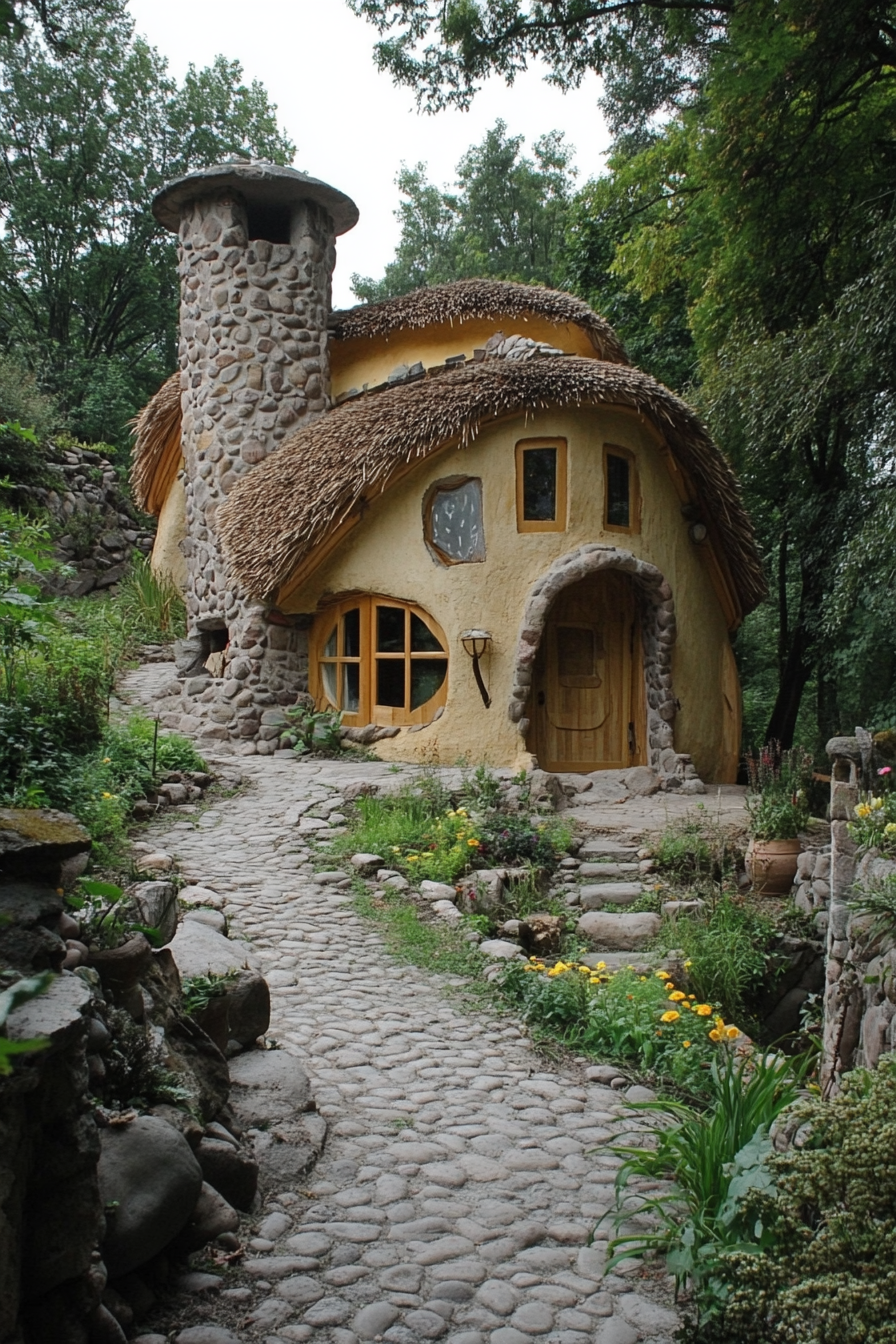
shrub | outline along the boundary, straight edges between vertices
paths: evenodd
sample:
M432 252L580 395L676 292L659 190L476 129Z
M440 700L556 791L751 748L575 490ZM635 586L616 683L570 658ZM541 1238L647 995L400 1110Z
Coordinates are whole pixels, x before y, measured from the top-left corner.
M812 756L800 746L783 750L779 741L765 745L757 757L747 757L749 788L746 804L750 819L750 831L754 838L762 840L779 840L796 838L809 822L809 791L812 780Z
M706 919L681 918L664 921L660 937L662 947L679 949L684 953L689 985L700 998L719 1003L726 1014L743 1018L751 998L751 991L761 986L768 969L770 957L769 949L777 934L774 923L748 906L742 898L724 893L711 903Z
M708 1069L721 1044L741 1036L738 1027L726 1023L712 1003L699 1001L675 987L667 971L643 975L628 967L612 973L600 962L594 970L573 960L547 963L535 957L526 962L510 962L499 977L500 988L536 1032L561 1040L575 1050L633 1065L697 1094L709 1085Z
M708 1106L702 1111L671 1100L631 1103L633 1111L658 1117L651 1146L614 1145L612 1151L625 1160L617 1175L617 1229L628 1219L649 1215L656 1230L630 1232L612 1241L609 1269L620 1260L661 1251L678 1288L692 1284L702 1319L719 1313L727 1296L722 1269L724 1252L750 1241L756 1245L764 1234L735 1196L746 1188L764 1184L763 1161L770 1148L768 1133L776 1117L796 1098L808 1061L792 1062L781 1057L741 1056L724 1048L709 1069ZM649 1187L646 1196L628 1189L633 1178ZM658 1182L671 1182L667 1189L656 1192Z
M669 823L653 846L653 857L658 869L675 881L685 883L699 883L705 880L717 881L733 870L738 853L738 847L732 834L712 817L699 803L695 811Z
M169 578L156 576L152 571L149 559L136 552L129 570L120 584L116 603L131 633L131 638L140 643L167 643L184 635L186 631L186 618L183 598L176 584Z
M799 1101L787 1116L789 1131L796 1131L800 1146L765 1158L766 1182L753 1182L738 1201L740 1222L747 1228L761 1224L764 1244L750 1253L737 1250L725 1256L720 1267L726 1297L720 1314L692 1325L687 1338L698 1344L891 1344L896 1304L896 1058L885 1055L876 1071L859 1070L845 1077L841 1093L829 1102L816 1097Z

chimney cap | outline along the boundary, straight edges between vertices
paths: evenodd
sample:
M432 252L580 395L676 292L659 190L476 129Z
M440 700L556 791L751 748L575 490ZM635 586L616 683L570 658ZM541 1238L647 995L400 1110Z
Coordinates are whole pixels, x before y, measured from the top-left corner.
M282 206L310 200L322 206L332 218L336 236L346 233L358 222L359 209L347 195L321 181L292 168L260 161L236 160L195 170L166 184L153 200L152 211L158 222L173 232L178 232L183 207L193 199L216 194L228 188L236 190L248 203L263 206Z

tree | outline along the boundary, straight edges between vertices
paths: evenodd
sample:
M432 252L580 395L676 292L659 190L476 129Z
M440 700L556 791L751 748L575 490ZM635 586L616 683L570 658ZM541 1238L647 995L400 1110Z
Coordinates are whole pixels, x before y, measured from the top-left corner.
M177 295L174 247L150 214L150 200L164 181L197 166L237 154L290 162L295 148L277 129L275 113L260 83L244 86L239 64L219 57L207 71L191 68L181 88L167 75L164 58L134 34L133 24L121 0L94 0L87 6L73 5L65 11L65 50L52 46L38 33L0 45L0 213L6 226L0 245L0 346L35 370L42 386L54 395L71 428L87 437L121 440L124 422L175 365Z
M396 180L404 198L395 214L401 224L401 237L394 257L381 281L353 276L353 291L364 301L376 301L426 285L477 275L557 285L561 268L565 226L576 172L571 165L573 151L560 132L551 132L535 141L531 160L522 153L524 137L507 135L507 126L500 118L479 145L469 148L457 165L456 193L441 190L426 180L426 164L402 168Z

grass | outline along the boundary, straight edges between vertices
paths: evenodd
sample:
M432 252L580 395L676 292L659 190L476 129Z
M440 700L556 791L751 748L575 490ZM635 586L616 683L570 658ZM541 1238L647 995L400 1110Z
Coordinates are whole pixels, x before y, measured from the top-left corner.
M769 971L770 949L777 932L774 922L752 908L745 899L728 892L723 892L709 902L705 919L681 918L664 921L660 935L660 947L664 950L680 949L688 965L688 985L700 999L720 1004L724 1014L744 1021L756 989L763 986Z
M355 907L360 914L378 925L388 951L397 961L439 973L468 977L481 976L483 959L476 944L465 941L466 925L461 928L441 923L429 923L421 920L416 906L401 893L374 894L361 883L355 883Z

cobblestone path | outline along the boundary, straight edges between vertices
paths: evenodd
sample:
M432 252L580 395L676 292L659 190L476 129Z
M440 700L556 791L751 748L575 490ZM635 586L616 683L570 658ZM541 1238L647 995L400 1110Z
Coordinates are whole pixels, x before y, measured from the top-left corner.
M228 1324L242 1341L413 1344L432 1339L464 1344L668 1344L678 1323L667 1280L642 1278L636 1269L605 1277L606 1240L587 1245L593 1227L611 1205L617 1160L600 1147L621 1130L621 1094L587 1079L586 1068L548 1069L510 1018L467 1006L447 978L397 964L388 956L374 927L356 914L348 891L314 879L321 862L311 837L340 806L347 781L389 775L382 764L300 763L290 758L228 758L247 783L241 792L191 817L172 811L149 834L173 855L185 876L223 894L232 935L252 941L273 991L272 1038L302 1059L330 1134L306 1189L277 1192L257 1220L245 1286L227 1290L209 1304L203 1320ZM139 699L145 680L132 673L132 698Z

